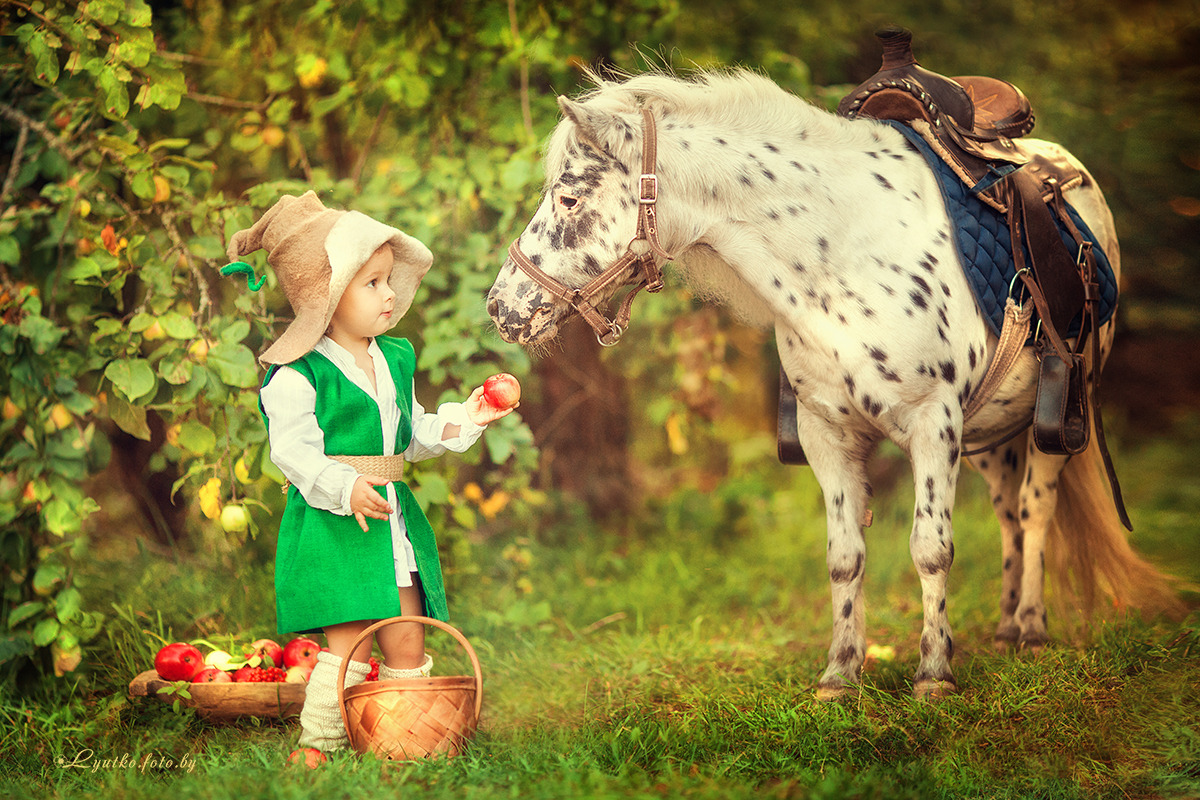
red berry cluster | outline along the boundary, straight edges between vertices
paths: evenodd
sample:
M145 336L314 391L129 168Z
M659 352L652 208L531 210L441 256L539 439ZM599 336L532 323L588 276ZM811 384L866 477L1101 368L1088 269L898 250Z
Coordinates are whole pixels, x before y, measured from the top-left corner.
M376 658L372 657L369 660L370 671L364 680L368 681L379 681L379 663Z
M262 668L264 667L253 667L244 671L239 669L237 678L239 682L285 682L287 674L286 670L276 667Z

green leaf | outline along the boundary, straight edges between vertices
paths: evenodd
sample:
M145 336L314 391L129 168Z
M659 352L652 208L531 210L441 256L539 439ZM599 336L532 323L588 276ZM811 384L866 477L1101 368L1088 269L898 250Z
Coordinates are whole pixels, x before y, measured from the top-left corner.
M51 533L60 536L79 530L82 518L77 509L67 502L60 498L54 498L43 507L43 515L46 527Z
M0 236L0 262L12 266L18 265L20 258L20 248L18 240L12 236Z
M32 640L34 644L39 647L43 647L48 645L55 640L61 627L60 623L57 619L47 618L42 620L34 627Z
M137 438L147 441L151 440L151 433L147 423L145 407L133 405L118 394L114 393L108 398L108 406L110 418L124 431Z
M153 392L157 384L153 369L145 359L136 358L115 360L106 367L104 374L125 396L130 401L134 401Z
M9 629L15 628L22 623L30 619L45 609L45 603L38 601L30 601L21 604L15 608L9 613L8 622Z
M191 319L177 312L168 312L161 317L159 321L167 335L175 339L188 340L195 338L198 333L197 327Z
M131 188L136 196L144 200L152 200L155 195L156 189L153 177L153 173L149 170L144 170L134 175L130 183Z
M211 451L216 445L216 436L210 428L195 420L188 420L181 427L178 439L179 446L195 455L202 455Z
M33 646L31 642L31 637L27 634L0 638L0 665L28 654L33 651Z
M47 596L66 578L66 568L63 564L50 562L41 564L35 572L33 580L33 588L36 593L43 596Z
M55 348L65 333L63 329L58 328L48 319L39 315L30 315L22 319L18 329L20 334L29 339L35 353L43 355L49 352Z
M79 591L72 587L68 587L57 595L55 599L55 612L58 619L62 622L69 622L79 614L82 606L82 597Z
M244 388L256 387L259 382L257 363L253 354L248 348L239 343L220 341L209 350L206 364L215 371L222 382L229 386Z

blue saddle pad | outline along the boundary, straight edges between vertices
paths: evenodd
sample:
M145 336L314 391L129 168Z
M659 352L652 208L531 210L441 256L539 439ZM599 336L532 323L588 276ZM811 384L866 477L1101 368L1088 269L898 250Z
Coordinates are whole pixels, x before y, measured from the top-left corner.
M902 123L887 121L897 130L922 154L936 175L953 226L963 267L978 304L994 333L999 335L1003 322L1003 313L1010 286L1016 276L1010 232L1004 216L978 198L946 163L941 160L918 133ZM1073 207L1067 204L1067 214L1084 237L1093 242L1093 252L1098 275L1099 293L1098 315L1101 325L1111 319L1116 307L1118 292L1116 280L1108 259L1088 227ZM1079 248L1051 206L1062 240L1070 253L1075 254ZM1081 322L1081 315L1072 322L1068 335L1077 335ZM1031 262L1025 247L1026 263ZM1022 288L1014 286L1014 294ZM1036 324L1030 329L1036 332Z

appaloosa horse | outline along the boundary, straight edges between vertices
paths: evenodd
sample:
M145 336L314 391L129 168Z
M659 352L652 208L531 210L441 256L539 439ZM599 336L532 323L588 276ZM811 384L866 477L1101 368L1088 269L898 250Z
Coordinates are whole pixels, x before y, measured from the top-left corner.
M929 166L898 131L870 119L850 121L818 109L755 73L705 72L687 80L655 72L607 83L577 101L558 99L565 116L546 145L546 193L534 217L514 245L487 299L489 313L505 341L531 345L553 338L567 315L578 312L611 344L628 321L631 294L614 320L603 315L604 306L622 284L659 284L661 264L673 260L698 295L727 303L748 323L774 328L781 361L798 400L798 437L823 490L827 519L827 564L832 593L832 643L817 695L834 697L858 681L865 654L863 527L870 493L865 462L885 437L896 443L910 458L917 495L909 547L921 581L924 618L914 692L919 698L954 691L952 634L946 607L946 580L953 559L952 512L961 458L970 443L991 444L1029 417L1034 398L1037 361L1028 347L989 404L964 426L964 408L988 367L996 342L965 280L946 207ZM1095 444L1075 459L1041 454L1023 435L972 459L989 484L1002 532L1003 584L997 641L1035 646L1047 640L1042 575L1047 534L1061 534L1078 583L1128 594L1141 584L1160 586L1159 575L1129 549L1098 470ZM1092 229L1116 270L1120 265L1112 218L1096 183L1086 173L1084 182L1065 197ZM1105 356L1112 338L1111 322L1099 330ZM1029 147L1062 152L1055 144L1033 140Z

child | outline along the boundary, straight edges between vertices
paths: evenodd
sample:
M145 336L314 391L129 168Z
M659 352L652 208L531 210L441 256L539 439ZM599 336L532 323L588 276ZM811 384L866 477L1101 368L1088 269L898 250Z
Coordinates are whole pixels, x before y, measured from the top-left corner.
M464 403L446 403L430 414L413 397L414 350L407 340L383 336L409 308L417 286L433 260L430 251L416 239L359 213L330 210L311 191L300 197L284 196L251 227L232 236L227 252L232 261L263 247L296 316L286 331L259 357L269 368L259 397L274 461L290 483L278 540L275 579L279 632L324 632L328 642L309 678L302 714L300 746L332 751L349 745L337 700L336 677L343 659L350 658L345 686L359 684L367 674L371 640L349 653L354 638L375 620L400 615L425 615L445 621L448 616L434 532L402 477L402 463L468 449L479 437L487 424L508 414L485 403L479 386ZM376 634L384 659L379 669L379 679L428 676L433 662L424 651L424 625L406 623L385 627ZM247 265L231 264L222 273L250 270Z

